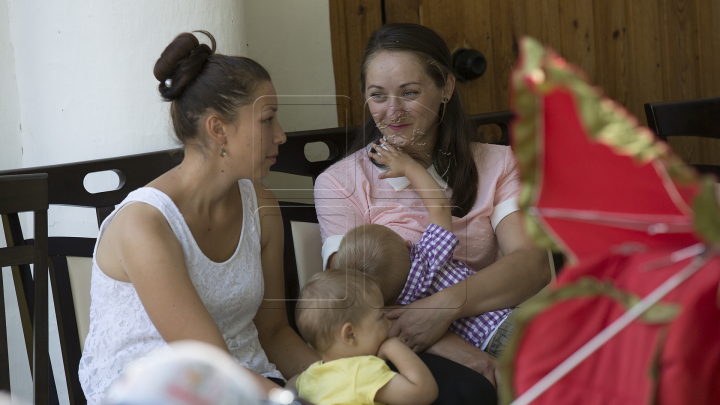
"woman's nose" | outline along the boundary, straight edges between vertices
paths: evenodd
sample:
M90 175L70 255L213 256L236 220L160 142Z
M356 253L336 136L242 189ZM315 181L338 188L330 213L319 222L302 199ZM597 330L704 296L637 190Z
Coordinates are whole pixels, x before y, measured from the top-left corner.
M390 97L388 110L388 114L391 118L396 119L402 117L404 114L404 103L402 99L398 97Z
M275 143L279 145L284 144L287 140L286 134L284 132L279 123L277 125L277 130L275 134Z

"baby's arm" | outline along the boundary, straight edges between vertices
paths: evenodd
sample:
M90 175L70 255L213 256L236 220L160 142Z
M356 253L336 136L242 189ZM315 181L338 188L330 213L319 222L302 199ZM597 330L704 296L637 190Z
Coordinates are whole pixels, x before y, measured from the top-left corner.
M390 360L400 372L375 394L375 401L391 405L409 405L413 404L426 405L431 403L437 398L438 388L435 379L423 361L398 338L389 338L381 345L377 356L384 360Z
M407 177L420 197L429 215L429 221L453 233L451 210L450 204L444 192L426 169L418 162L382 139L380 141L388 150L383 150L375 144L371 144L373 148L379 151L382 155L375 153L369 152L369 156L391 169L386 172L380 173L379 178Z

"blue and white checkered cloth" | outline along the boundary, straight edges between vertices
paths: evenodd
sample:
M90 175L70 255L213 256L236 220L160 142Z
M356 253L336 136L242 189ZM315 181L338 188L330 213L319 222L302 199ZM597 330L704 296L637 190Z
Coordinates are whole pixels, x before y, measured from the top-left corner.
M424 298L464 280L476 272L464 263L453 258L453 253L458 244L458 238L452 233L435 224L430 224L425 231L417 244L413 244L411 250L411 268L405 285L397 301L398 305L406 305L417 300ZM450 329L475 346L480 348L486 339L508 315L513 309L504 309L475 316L458 319L451 324Z

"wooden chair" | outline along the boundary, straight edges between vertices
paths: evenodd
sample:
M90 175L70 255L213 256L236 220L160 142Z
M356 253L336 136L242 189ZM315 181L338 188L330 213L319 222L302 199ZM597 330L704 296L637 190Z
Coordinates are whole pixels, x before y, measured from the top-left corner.
M2 172L0 174L44 174L47 178L47 200L50 204L83 207L95 209L98 227L129 192L143 186L156 177L175 166L182 160L182 151L173 150L91 161L33 168L26 168ZM78 368L81 355L80 341L67 261L67 256L91 257L96 239L76 237L49 237L47 246L50 280L54 301L64 368L71 405L81 405L86 403L78 378ZM121 180L117 190L92 194L85 189L83 182L88 173L107 171L116 172ZM9 218L10 229L5 239L13 240L15 244L31 243L31 240L25 241L18 221ZM55 391L54 381L50 390ZM57 402L56 395L50 399ZM47 235L47 225L45 225L45 235Z
M179 164L183 156L182 150L176 149L135 155L67 164L3 171L0 175L47 173L49 204L83 207L95 209L98 226L130 192L145 185L155 178ZM52 237L47 240L50 259L49 270L58 323L64 367L71 404L81 405L86 403L77 374L81 355L79 334L66 256L92 257L96 238L62 237ZM328 167L344 157L359 127L341 127L327 129L287 133L287 142L280 146L277 162L272 167L271 171L311 177L313 182ZM294 310L300 287L296 252L301 252L308 247L303 237L293 238L293 224L318 224L313 202L309 199L308 203L280 202L284 228L284 270L288 320L295 329ZM112 171L118 174L120 182L116 190L93 194L86 190L83 181L88 173ZM513 117L511 112L501 112L470 117L470 121L476 128L480 125L495 124L499 126L503 135L502 142L508 142L508 124ZM310 162L305 155L305 146L317 142L324 143L330 152L326 160ZM19 243L24 241L19 225L9 232L11 238Z
M693 136L698 137L720 139L720 125L717 120L720 115L720 97L709 98L667 102L649 103L644 105L646 117L648 122L648 127L656 133L658 138L667 142L669 136ZM720 179L720 161L715 165L691 165L702 173L713 173Z
M0 267L11 266L16 289L30 366L33 376L33 398L35 404L47 404L49 400L49 385L50 377L48 343L48 293L47 289L48 271L48 226L47 221L48 199L48 190L47 175L42 174L0 176L0 210L6 230L10 227L9 217L14 218L13 225L19 228L18 213L32 211L34 215L34 244L28 245L9 238L6 248L0 249ZM0 351L0 390L10 391L10 375L4 299L4 287L0 276L0 343L4 347ZM33 264L34 278L31 273L29 264Z

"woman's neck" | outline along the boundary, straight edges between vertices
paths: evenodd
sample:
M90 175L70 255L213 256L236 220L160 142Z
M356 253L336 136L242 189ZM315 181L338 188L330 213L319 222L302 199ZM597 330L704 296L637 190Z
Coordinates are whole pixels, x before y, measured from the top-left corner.
M175 203L182 212L187 210L200 215L208 215L224 202L228 202L227 197L238 190L237 179L233 178L227 171L220 167L218 160L203 155L198 151L192 148L186 148L184 160L179 165L148 185L159 189L167 194Z

